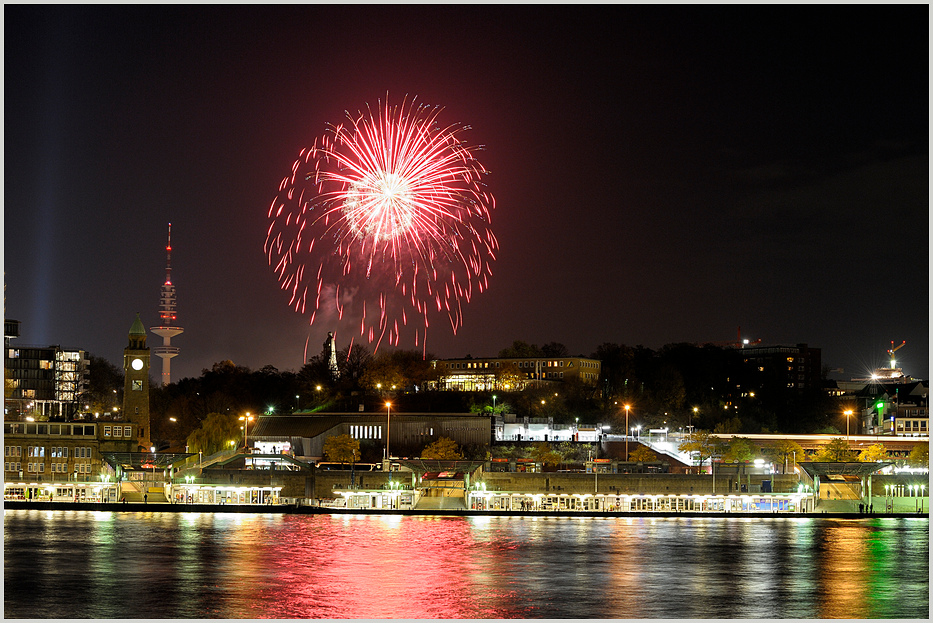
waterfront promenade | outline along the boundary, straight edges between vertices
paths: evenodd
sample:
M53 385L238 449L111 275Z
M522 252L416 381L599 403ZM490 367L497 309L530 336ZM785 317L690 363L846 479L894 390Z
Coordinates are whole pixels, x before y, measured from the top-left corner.
M226 513L281 514L320 514L442 516L575 517L676 517L791 518L825 518L860 519L884 517L889 518L929 518L929 513L911 513L901 512L864 514L829 510L805 513L795 512L654 511L527 510L417 509L353 509L304 505L271 504L265 505L143 503L134 502L121 503L29 501L6 500L3 504L5 510L75 511L154 513Z

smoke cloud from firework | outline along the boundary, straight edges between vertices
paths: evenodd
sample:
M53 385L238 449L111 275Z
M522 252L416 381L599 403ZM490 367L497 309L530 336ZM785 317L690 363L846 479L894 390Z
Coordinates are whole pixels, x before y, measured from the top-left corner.
M491 212L496 205L483 180L489 173L474 156L478 148L469 146L459 138L469 127L438 124L443 109L406 101L397 107L378 101L376 108L348 115L344 124L332 125L308 148L302 149L268 209L269 226L264 248L267 258L289 300L288 304L297 312L308 315L310 324L325 319L346 326L378 348L384 339L397 347L403 334L412 334L413 344L426 350L427 332L433 318L446 319L454 335L463 322L463 304L487 288L499 244L491 228Z

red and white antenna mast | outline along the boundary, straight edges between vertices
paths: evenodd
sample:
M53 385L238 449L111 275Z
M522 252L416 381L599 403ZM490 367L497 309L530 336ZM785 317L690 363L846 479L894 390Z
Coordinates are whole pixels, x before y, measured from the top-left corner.
M171 381L170 360L179 354L179 347L171 345L171 338L183 333L183 329L176 325L176 310L175 289L171 275L171 223L168 223L168 240L166 248L166 277L161 289L161 296L159 314L161 325L149 328L153 333L163 338L163 345L154 348L153 353L162 359L162 385L168 385Z

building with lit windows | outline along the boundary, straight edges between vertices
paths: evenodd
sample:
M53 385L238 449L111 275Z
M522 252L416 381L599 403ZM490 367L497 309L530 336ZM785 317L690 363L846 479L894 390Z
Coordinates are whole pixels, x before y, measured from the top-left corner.
M580 357L534 357L530 358L503 358L457 359L435 360L430 363L438 375L435 388L442 390L463 391L520 390L530 386L540 387L567 381L581 381L595 387L599 378L601 361Z
M808 347L806 343L793 346L774 345L770 346L747 346L737 351L746 365L746 376L743 380L742 391L761 389L768 387L802 390L822 388L821 349Z
M4 492L7 499L17 499L21 496L27 499L41 498L66 485L81 498L96 494L101 495L102 482L111 494L119 489L112 488L120 476L104 459L104 454L136 450L137 432L132 422L96 420L92 422L4 422Z
M387 439L393 456L418 456L425 447L443 437L453 440L460 446L488 447L492 440L492 424L489 416L473 414L415 413L326 413L279 415L261 415L249 434L249 446L264 452L291 452L297 457L312 460L320 460L324 457L323 446L328 438L340 435L348 435L360 441L360 448L364 458L383 457Z
M901 436L929 436L929 417L927 408L928 384L921 381L915 381L911 383L868 383L861 389L851 394L859 409L861 431L870 434L893 434Z
M19 321L6 319L4 359L6 389L5 404L5 419L22 419L32 414L44 418L70 418L79 411L79 398L87 384L89 364L85 351L53 345L49 346L14 345L12 339L19 336Z

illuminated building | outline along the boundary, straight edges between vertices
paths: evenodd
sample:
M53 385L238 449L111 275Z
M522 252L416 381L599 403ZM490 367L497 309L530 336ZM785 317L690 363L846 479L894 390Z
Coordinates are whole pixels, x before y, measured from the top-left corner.
M438 372L437 389L459 391L521 390L528 386L541 387L559 383L564 381L577 380L595 386L599 378L601 364L600 360L581 357L532 357L530 358L478 358L435 360L431 362L432 368Z
M137 446L137 431L134 423L108 419L89 422L4 422L4 473L5 495L15 498L22 493L26 498L43 497L66 483L70 486L80 485L79 497L91 496L93 491L101 494L101 483L115 484L115 472L101 457L106 452L124 452L135 450Z
M171 359L179 354L179 347L171 345L171 338L176 337L183 332L183 328L176 326L176 312L175 289L171 275L171 223L169 223L168 236L168 242L166 248L167 259L166 264L166 279L162 286L159 314L161 325L149 328L154 334L163 338L163 344L154 348L153 353L162 359L162 378L161 382L163 386L171 383Z
M327 438L340 435L348 435L360 441L362 453L377 457L385 445L386 435L391 434L390 445L393 456L417 456L424 447L443 437L449 438L461 446L475 446L488 447L491 442L491 422L489 416L468 414L420 413L397 413L392 410L389 428L386 413L323 413L280 416L262 414L250 433L251 446L265 450L275 447L279 451L291 450L298 457L317 460L323 459L323 446Z
M78 413L78 400L87 383L89 363L85 351L56 345L47 346L13 345L11 340L19 336L19 320L5 320L5 349L4 353L6 386L5 407L5 419L18 419L34 416L45 418L70 418Z

